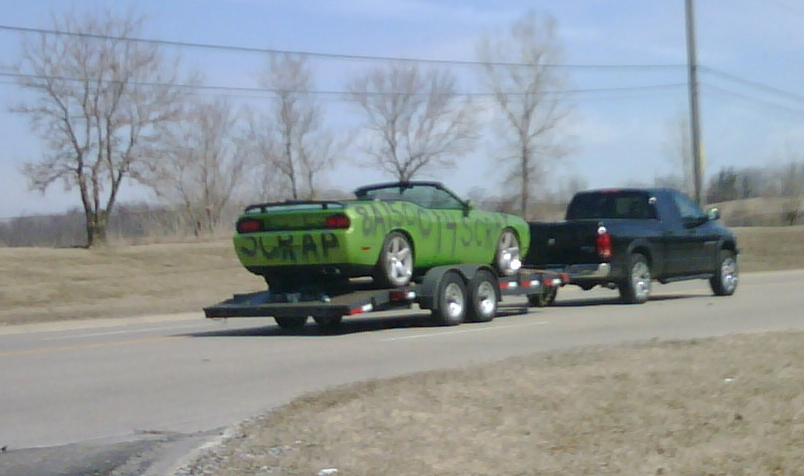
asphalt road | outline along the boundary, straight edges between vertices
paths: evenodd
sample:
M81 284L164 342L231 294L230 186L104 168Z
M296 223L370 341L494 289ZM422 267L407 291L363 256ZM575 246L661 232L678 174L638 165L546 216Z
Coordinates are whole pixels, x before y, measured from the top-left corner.
M289 401L300 394L350 382L497 360L512 356L563 348L651 339L672 340L738 333L804 328L804 270L743 275L735 297L713 297L705 280L654 287L654 296L646 305L618 305L615 291L599 290L585 293L575 288L561 289L556 306L521 313L524 299L507 301L511 309L490 323L466 324L455 327L432 327L422 312L374 314L345 320L341 332L321 335L313 324L298 332L285 332L268 319L205 320L200 313L132 319L100 320L0 328L0 448L0 476L66 476L90 474L141 475L165 474L183 455L221 432L223 427Z

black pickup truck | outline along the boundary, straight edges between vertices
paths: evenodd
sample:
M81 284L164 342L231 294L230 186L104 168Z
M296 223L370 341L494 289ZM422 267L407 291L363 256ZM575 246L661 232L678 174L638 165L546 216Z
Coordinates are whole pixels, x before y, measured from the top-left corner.
M733 294L738 282L737 245L735 235L716 220L720 218L717 208L704 212L693 200L676 190L660 188L596 189L577 193L568 205L564 222L530 222L531 242L524 264L530 267L559 271L568 274L568 282L587 290L599 285L618 289L622 302L634 304L643 303L650 297L652 280L664 283L689 279L708 279L714 294L725 296ZM554 300L558 288L552 288L530 298L533 305L550 305Z

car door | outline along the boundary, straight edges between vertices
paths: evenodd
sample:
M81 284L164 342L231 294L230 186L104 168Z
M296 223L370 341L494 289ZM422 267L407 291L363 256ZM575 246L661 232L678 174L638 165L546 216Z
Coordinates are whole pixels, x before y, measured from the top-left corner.
M680 192L673 192L672 197L677 209L680 220L680 226L675 227L676 234L673 238L673 273L679 275L696 274L708 271L709 256L707 250L706 243L710 238L702 227L708 220L707 216L696 202Z

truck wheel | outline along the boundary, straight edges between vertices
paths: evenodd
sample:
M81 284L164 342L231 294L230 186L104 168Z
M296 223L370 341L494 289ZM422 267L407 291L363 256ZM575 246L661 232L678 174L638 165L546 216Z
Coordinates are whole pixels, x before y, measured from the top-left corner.
M449 326L458 325L464 321L466 314L466 287L463 280L459 274L455 272L447 272L441 279L438 288L437 301L438 307L432 311L432 316L436 322L442 325Z
M473 322L487 322L492 320L496 316L498 301L497 297L498 281L492 272L482 269L477 271L468 284L468 293L470 306L467 311L467 320Z
M530 306L537 307L546 307L552 305L557 297L558 287L554 286L544 286L541 293L528 295L528 301Z
M515 232L509 228L505 228L502 232L498 241L494 264L495 268L501 276L509 276L515 274L521 267L520 245L519 240Z
M733 251L727 250L720 250L718 257L718 265L714 275L710 279L710 286L715 295L722 296L731 296L735 291L739 280L738 275L738 265L736 257Z
M652 278L649 265L645 256L636 252L629 257L628 276L618 285L621 300L625 303L630 304L641 304L647 301L650 295Z
M314 316L313 318L316 323L320 329L325 331L332 330L337 328L341 325L343 316L326 316L328 317L320 316Z
M278 326L284 329L293 330L302 328L306 325L307 317L295 317L275 317L275 320Z
M380 286L387 287L399 287L407 285L410 281L413 273L413 268L414 260L412 247L407 237L403 234L399 232L391 232L385 238L380 253L375 274L375 280Z

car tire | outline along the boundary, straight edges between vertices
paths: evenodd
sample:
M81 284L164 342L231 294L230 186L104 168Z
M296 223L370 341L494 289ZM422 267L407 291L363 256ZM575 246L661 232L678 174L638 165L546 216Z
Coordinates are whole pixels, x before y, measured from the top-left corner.
M401 287L410 283L413 273L414 261L413 248L407 236L402 233L394 231L390 233L386 236L382 245L375 272L375 280L381 287Z
M276 317L274 318L278 326L283 329L290 330L294 330L303 328L306 324L307 320L307 317L300 317L295 316L291 317Z
M520 253L520 246L519 239L515 232L509 228L505 228L502 232L498 240L494 261L494 267L501 276L510 276L516 273L521 267L522 263Z
M626 277L618 286L621 301L627 304L641 304L647 301L650 295L652 280L650 267L647 259L643 254L635 253L629 257Z
M436 297L438 305L432 312L432 317L437 324L448 326L452 326L460 324L464 321L467 311L467 294L466 287L462 278L457 272L447 272L442 277L438 285L437 293Z
M528 302L530 306L535 307L546 307L552 305L555 301L557 296L558 288L557 286L544 286L541 293L528 295Z
M738 265L736 255L732 250L719 250L718 257L718 265L713 276L710 279L710 285L714 294L720 296L730 296L735 292L739 279Z
M499 284L494 274L488 270L482 269L477 271L468 284L467 289L469 300L469 307L467 310L467 321L474 322L487 322L493 320L497 313Z

